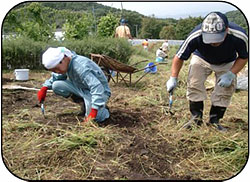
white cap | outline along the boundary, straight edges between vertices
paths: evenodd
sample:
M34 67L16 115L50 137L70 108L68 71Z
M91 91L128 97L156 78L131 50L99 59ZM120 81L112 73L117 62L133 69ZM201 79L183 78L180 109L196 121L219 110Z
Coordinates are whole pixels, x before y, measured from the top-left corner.
M46 67L44 68L51 69L57 66L64 57L65 54L68 57L72 57L73 55L71 51L64 47L53 48L51 47L49 48L43 53L42 58L42 64Z

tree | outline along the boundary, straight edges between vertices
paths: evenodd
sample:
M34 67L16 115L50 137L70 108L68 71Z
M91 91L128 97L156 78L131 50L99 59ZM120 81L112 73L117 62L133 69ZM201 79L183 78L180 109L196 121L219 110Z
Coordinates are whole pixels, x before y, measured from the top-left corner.
M17 32L19 27L21 27L21 22L19 21L17 12L12 10L12 11L9 12L6 17L3 23L3 30L4 32L13 33Z
M247 21L243 14L238 10L234 10L236 11L231 11L226 13L226 15L228 19L228 21L233 22L237 24L243 28L248 34L248 28Z
M36 2L29 3L28 6L25 6L16 10L14 9L10 12L6 18L6 23L4 23L5 29L5 30L9 30L11 33L15 33L17 36L21 35L32 39L36 41L47 41L50 39L54 38L55 24L53 23L48 23L49 18L45 12L48 8L43 7L40 3Z
M161 31L159 35L160 39L172 39L172 40L176 39L175 30L174 26L170 25L166 26L164 26Z
M101 17L97 27L97 34L102 37L114 37L115 33L115 30L116 28L119 24L119 18L113 14L111 13L110 13L105 16Z
M80 18L74 14L71 15L69 14L68 18L63 26L65 33L64 35L65 39L82 39L90 34L93 31L91 31L93 19L92 15L84 13Z
M27 18L31 21L23 22L22 25L22 32L19 32L22 34L36 41L47 41L50 39L54 38L55 24L49 24L47 20L45 19L48 18L44 12L43 14L44 8L41 4L37 2L34 2L27 6Z
M157 39L159 38L159 34L163 26L163 23L158 20L154 17L149 17L151 18L143 18L142 21L142 26L140 34L141 39L142 38L146 38Z
M190 18L180 19L178 22L176 26L176 37L178 40L182 40L185 39L192 30L196 26L201 23L202 23L203 19L200 17L188 17Z
M141 27L142 20L142 16L138 15L138 13L134 11L125 11L124 13L123 11L123 16L120 18L123 18L127 20L127 25L130 29L130 30L132 37L136 37L138 34L139 30Z

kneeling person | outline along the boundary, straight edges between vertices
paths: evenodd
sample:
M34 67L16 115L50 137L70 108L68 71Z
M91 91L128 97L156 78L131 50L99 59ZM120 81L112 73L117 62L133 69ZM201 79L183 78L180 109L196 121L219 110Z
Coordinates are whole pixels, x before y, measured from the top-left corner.
M159 62L163 62L165 59L166 58L168 57L166 53L164 52L162 47L161 47L157 49L156 54L156 60L154 61Z
M42 62L45 68L52 71L52 75L50 79L46 80L41 89L37 92L38 99L40 103L45 100L46 94L48 89L52 89L55 94L68 98L70 97L76 102L83 101L83 105L85 116L86 116L85 121L87 121L90 119L94 119L98 122L101 122L108 118L110 114L106 107L106 103L111 95L111 92L106 78L100 67L95 63L89 59L85 57L78 55L64 47L59 47L57 48L48 48L44 53L42 57Z

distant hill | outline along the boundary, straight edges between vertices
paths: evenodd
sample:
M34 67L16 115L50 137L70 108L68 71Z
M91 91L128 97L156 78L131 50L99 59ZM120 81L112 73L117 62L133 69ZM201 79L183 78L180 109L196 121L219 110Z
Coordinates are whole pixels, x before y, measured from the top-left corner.
M243 14L238 10L234 10L236 11L230 11L226 13L226 15L228 18L228 20L237 24L246 30L248 34L248 28L247 21Z
M119 9L107 6L93 2L41 2L43 5L44 6L59 10L64 10L88 12L92 13L94 12L96 17L104 16L109 12L120 14L123 12ZM145 16L135 11L125 10L124 8L123 13L127 14L126 13L132 12L138 15L139 16Z
M180 28L180 22L184 23L184 29L185 31L190 32L187 29L188 25L185 25L185 21L190 21L193 17L184 18L179 20L174 18L164 18L148 17L137 12L123 9L123 10L107 6L93 2L39 2L42 6L43 17L46 17L48 24L55 24L57 29L61 29L65 23L67 19L74 17L81 17L83 13L87 13L93 15L97 24L101 17L106 15L110 12L117 15L120 18L124 18L128 21L128 25L130 28L131 33L133 37L144 37L142 33L143 28L147 19L150 19L148 31L152 31L150 33L151 35L154 30L157 33L153 32L158 36L152 36L158 39L160 30L165 26L171 25L173 29ZM29 6L31 2L23 2L11 10L16 13L11 16L7 17L8 21L3 25L3 31L7 33L14 31L16 26L24 22L29 21L29 17L24 16L27 11L25 8ZM238 10L226 12L226 15L230 21L234 22L244 28L248 33L248 25L246 20L243 14ZM199 17L201 20L198 22L194 22L195 25L201 22L203 17ZM154 27L151 20L156 20ZM180 36L179 38L177 34L177 39L183 39ZM186 24L190 25L190 22ZM190 27L191 31L193 27ZM184 31L181 31L185 35Z
M99 17L104 16L109 12L115 13L117 14L121 14L122 17L122 11L119 9L111 7L96 3L96 2L49 2L41 2L43 5L54 9L61 10L65 10L81 12L85 12L94 13L96 17ZM247 31L248 31L247 21L246 20L244 16L239 10L234 10L236 11L230 11L226 13L227 18L228 16L229 21L231 21L241 26ZM124 15L128 15L129 13L133 12L133 14L138 16L141 17L145 17L145 16L135 11L125 10L124 8L123 13Z
M42 5L56 10L62 11L62 10L71 12L80 13L89 13L95 16L97 20L97 21L101 18L99 17L105 16L110 12L114 14L118 15L118 17L124 18L128 21L128 25L131 29L131 33L134 37L136 35L136 31L134 27L135 24L138 28L138 31L141 26L142 18L145 17L145 16L135 11L132 11L123 9L123 10L107 6L93 2L41 2ZM63 23L65 22L65 18L55 15L56 16L57 26L59 28L61 28Z

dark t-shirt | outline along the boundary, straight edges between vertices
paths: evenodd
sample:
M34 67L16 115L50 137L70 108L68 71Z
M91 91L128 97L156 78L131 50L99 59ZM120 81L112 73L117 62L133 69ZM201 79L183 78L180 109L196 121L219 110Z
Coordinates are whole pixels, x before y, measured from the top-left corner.
M216 47L211 46L210 44L206 44L202 41L202 37L201 24L200 24L194 28L180 47L176 54L179 58L183 60L187 60L190 56L193 53L206 61L211 64L215 64L217 65L230 62L235 61L237 57L244 58L242 59L248 58L248 37L243 29L237 25L231 22L229 22L229 26L228 33L224 41L220 46Z

